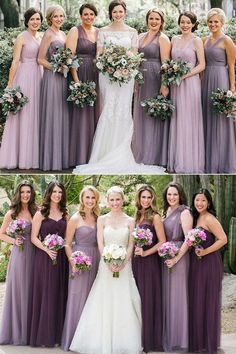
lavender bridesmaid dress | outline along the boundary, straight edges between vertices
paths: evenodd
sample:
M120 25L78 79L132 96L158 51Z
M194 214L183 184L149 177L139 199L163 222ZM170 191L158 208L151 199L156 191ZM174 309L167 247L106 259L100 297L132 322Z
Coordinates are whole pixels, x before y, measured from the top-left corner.
M27 226L25 234L24 246L24 250L20 251L19 247L14 245L12 249L7 274L5 299L3 307L3 311L0 329L0 344L25 345L29 343L30 324L31 312L31 306L33 275L32 271L34 258L34 251L35 251L30 239L31 229L31 223L27 222Z
M168 171L178 173L204 173L204 141L203 124L201 98L201 85L199 76L198 74L185 79L181 82L180 86L172 85L171 88L171 98L176 108L172 116L170 126L168 161ZM187 61L192 69L197 63L197 58L194 46L194 38L189 41L185 47L178 47L177 42L181 40L177 37L172 47L172 58L175 60L181 59Z
M162 305L161 282L161 265L160 258L157 253L144 257L133 257L132 264L132 268L141 299L142 321L142 344L144 352L157 351L163 351L162 344ZM142 247L145 250L153 247L158 241L154 226L150 221L143 220L138 226L144 229L149 229L153 234L153 240L151 245Z
M223 266L219 250L218 251L211 253L199 259L198 258L192 249L190 256L189 283L189 352L202 352L210 354L216 354L220 344L220 340L221 324L220 320L221 312L221 295L223 272ZM203 249L209 247L215 242L215 236L206 229L207 239L202 244Z
M161 83L160 69L161 65L159 37L160 33L157 34L150 43L143 45L148 33L144 33L139 36L139 52L144 53L144 57L146 60L143 65L144 84L138 88L138 93L134 98L134 111L133 115L134 121L134 130L132 142L132 147L135 159L139 163L167 166L168 137L169 133L169 120L163 121L158 118L153 118L147 115L143 107L141 107L140 102L145 99L150 98L159 94Z
M30 345L33 346L41 346L52 347L61 343L61 338L66 308L68 280L68 263L64 249L59 250L57 256L57 265L53 265L51 260L47 253L36 247L33 278L33 295L31 328ZM42 220L42 223L39 234L42 242L48 234L57 234L64 238L66 227L66 220L63 218L57 221L50 218Z
M62 337L62 349L68 351L71 343L77 326L83 309L89 293L97 273L100 257L97 245L96 233L97 229L89 226L84 225L76 229L75 236L75 243L73 246L73 252L78 251L78 250L83 252L87 255L92 257L92 269L89 271L85 271L80 274L75 275L74 279L69 279L68 293L68 297L66 313Z
M168 352L177 351L186 352L188 348L188 279L189 255L185 254L177 264L173 267L171 273L165 264L163 264L162 274L163 284L163 346L165 351ZM180 222L181 212L187 208L185 205L181 205L176 209L167 217L163 221L165 233L167 241L173 241L179 248L182 246L184 239L184 234Z
M54 73L50 70L45 69L44 72L41 89L40 108L40 169L45 171L52 170L58 170L67 169L69 166L69 113L67 99L68 95L67 86L67 81L61 73ZM47 60L50 61L51 55L55 52L56 48L63 47L64 43L60 40L55 38L51 43L48 49L47 56Z
M98 117L98 104L96 104L92 107L88 106L81 109L71 104L70 131L70 166L74 166L87 163L90 156L92 143ZM82 82L89 81L93 81L98 85L98 73L94 62L96 54L96 42L90 42L84 29L81 25L78 28L78 39L76 51L77 56L83 59L83 64L78 69L78 77Z
M202 94L203 104L204 130L205 135L206 157L206 173L236 173L236 125L233 120L226 117L227 115L217 114L212 111L212 103L211 96L212 92L219 88L229 90L229 80L227 64L226 51L218 46L225 36L221 36L213 45L209 37L207 40L205 46L206 68L204 73Z
M40 42L40 40L33 37L27 30L22 33L25 43L21 52L20 63L13 82L13 87L20 86L21 90L29 99L28 103L24 106L22 110L15 115L11 114L7 118L4 130L0 152L0 168L13 169L18 168L22 169L39 168L39 106L40 84L42 76L42 69L37 63L37 59Z

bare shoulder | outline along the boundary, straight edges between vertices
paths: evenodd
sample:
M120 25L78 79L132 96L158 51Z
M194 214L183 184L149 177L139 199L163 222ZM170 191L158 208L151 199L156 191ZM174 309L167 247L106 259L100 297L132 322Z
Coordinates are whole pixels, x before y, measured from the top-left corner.
M39 209L35 214L33 218L34 220L39 221L44 219L44 217Z
M175 41L180 39L180 35L174 35L171 40L171 43L177 42Z
M99 28L99 32L104 32L112 30L110 29L110 25L109 25Z
M181 217L187 217L191 216L191 213L189 209L187 208L185 209L181 212Z
M156 222L162 222L162 218L161 217L159 214L155 214L153 218L153 222L155 223Z
M69 31L67 36L77 36L78 34L78 28L75 26L73 26Z
M225 35L224 38L224 43L226 46L230 46L234 45L234 43L232 39L232 38L227 35Z
M170 39L169 38L165 33L161 32L161 34L159 40L165 42L166 43L170 43Z

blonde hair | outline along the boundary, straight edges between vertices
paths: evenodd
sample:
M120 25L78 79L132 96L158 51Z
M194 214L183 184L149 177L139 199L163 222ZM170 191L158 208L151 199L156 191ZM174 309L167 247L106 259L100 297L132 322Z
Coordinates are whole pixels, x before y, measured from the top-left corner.
M221 24L225 24L226 18L226 16L223 10L219 8L212 8L212 10L211 8L207 14L207 23L211 17L215 15L219 17L221 22L223 23Z
M90 186L85 186L82 190L80 194L80 201L79 212L83 219L84 219L86 215L85 212L85 207L83 202L83 198L84 194L86 191L90 191L94 193L96 203L92 210L92 213L95 218L96 221L97 219L100 214L100 210L99 203L100 195L97 189L93 186L88 185Z
M117 193L121 195L123 201L124 199L124 193L122 188L118 186L112 186L112 187L108 189L107 194L106 192L107 199L109 199L109 195L113 193Z
M62 6L58 5L53 5L48 8L47 7L46 16L46 20L48 25L50 26L52 25L52 21L51 20L54 14L57 10L61 10L63 13L65 19L66 17L66 15L64 10Z

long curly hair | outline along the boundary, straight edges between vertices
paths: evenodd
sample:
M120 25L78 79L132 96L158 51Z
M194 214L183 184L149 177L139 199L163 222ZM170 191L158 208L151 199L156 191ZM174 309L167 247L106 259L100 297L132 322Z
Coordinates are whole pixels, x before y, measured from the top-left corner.
M45 218L48 218L50 212L51 200L51 196L53 192L54 187L59 187L62 191L62 196L58 206L60 211L62 212L62 218L66 218L67 214L68 214L66 205L67 201L67 197L66 190L63 184L57 181L53 181L51 182L50 182L44 194L44 197L42 202L41 213Z
M190 207L192 215L193 215L193 226L196 226L198 217L199 217L199 213L195 207L194 203L195 199L198 194L203 194L206 198L208 202L207 212L208 210L208 212L216 217L216 211L214 206L212 197L208 189L202 188L201 188L193 194L191 203L191 207Z
M166 213L169 207L169 204L167 200L167 193L169 188L172 187L176 188L178 192L179 196L179 204L182 205L187 205L187 197L181 184L180 184L176 182L170 182L166 187L163 192L163 199L164 203L163 208L163 215L166 216Z
M12 214L11 215L12 219L16 219L20 212L22 207L21 200L21 188L25 186L29 187L31 191L31 194L30 199L28 205L28 209L32 217L33 217L37 210L37 206L35 201L36 195L33 185L29 182L29 181L25 180L18 184L11 202L10 210L12 210Z
M135 198L136 213L135 214L135 222L138 223L143 215L144 219L152 222L155 214L158 214L156 203L157 203L157 198L156 193L152 186L148 185L143 185L137 190ZM142 208L140 200L141 200L141 195L144 191L148 191L151 195L152 199L151 205L146 209L142 215L142 211L141 213Z
M100 209L99 205L100 195L97 189L93 186L88 185L90 186L85 186L82 190L80 194L80 199L79 212L83 219L85 219L85 215L86 216L84 208L85 208L83 201L83 197L85 192L88 191L90 191L94 193L96 203L92 210L92 213L96 221L100 213Z

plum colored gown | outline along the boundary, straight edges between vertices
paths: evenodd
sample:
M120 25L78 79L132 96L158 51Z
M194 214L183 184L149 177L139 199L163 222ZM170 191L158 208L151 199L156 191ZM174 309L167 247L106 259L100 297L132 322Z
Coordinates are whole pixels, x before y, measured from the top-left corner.
M29 100L20 112L14 115L10 114L7 118L3 134L0 152L0 168L11 169L19 168L22 169L35 169L39 168L39 109L40 87L42 76L42 67L38 65L37 60L38 52L40 43L40 39L37 39L31 35L28 31L24 31L23 35L25 43L21 52L20 63L13 81L13 87L20 86L22 93L27 96Z

